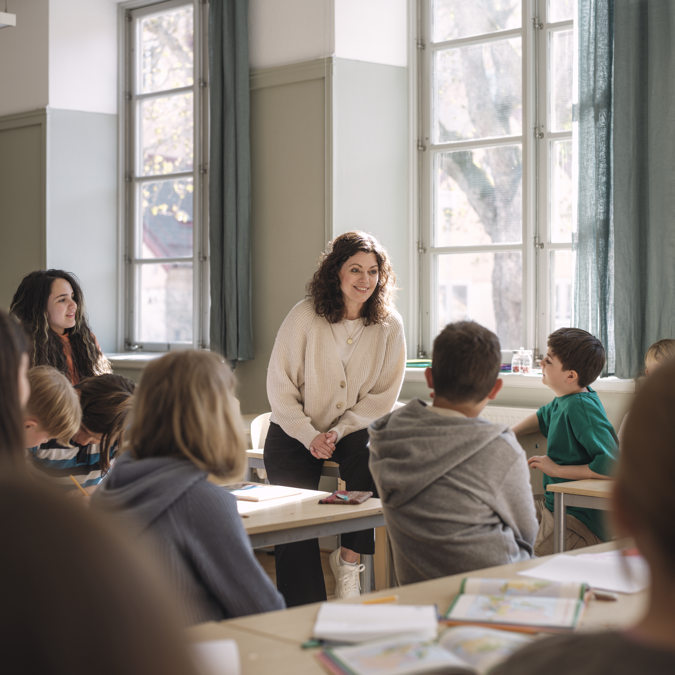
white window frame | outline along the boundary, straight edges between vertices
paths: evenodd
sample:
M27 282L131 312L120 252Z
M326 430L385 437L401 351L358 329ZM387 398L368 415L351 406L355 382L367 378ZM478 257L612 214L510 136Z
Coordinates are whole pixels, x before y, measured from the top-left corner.
M417 100L411 111L416 160L411 168L413 178L411 192L418 199L419 209L413 216L412 226L417 240L418 298L419 310L415 319L414 333L417 337L416 356L422 358L430 355L434 336L431 331L436 322L434 256L443 253L469 253L477 251L522 251L523 325L522 346L533 351L538 359L545 353L550 321L549 299L551 294L549 260L551 250L572 250L573 243L550 243L549 205L550 199L549 169L550 163L549 149L551 140L572 138L573 132L550 132L550 112L548 108L548 37L551 32L573 26L573 20L547 24L547 0L523 0L522 5L522 27L473 38L464 38L433 44L432 39L432 0L412 0L416 10L410 12L412 36L411 89ZM461 141L443 144L432 144L433 57L436 49L473 44L522 35L523 135L473 141ZM433 167L435 154L446 151L514 144L522 144L523 173L522 244L450 247L434 247L433 227ZM576 202L572 214L576 220Z
M118 111L119 146L118 150L119 184L119 260L118 351L160 352L178 349L208 348L210 300L209 291L208 182L208 131L209 127L208 90L208 4L199 0L131 0L120 5L118 12L119 35L118 44ZM135 169L138 152L136 133L139 122L134 123L136 101L157 96L160 92L136 96L134 84L135 76L136 20L157 12L192 4L194 11L194 82L192 86L173 91L194 91L194 150L193 171L174 174L167 174L166 178L193 178L193 252L191 258L143 259L136 256L136 242L140 236L140 218L136 218L138 185L143 182L158 180L158 176L145 178L136 175ZM158 263L193 263L193 292L192 343L154 343L137 341L138 304L137 271L140 265Z

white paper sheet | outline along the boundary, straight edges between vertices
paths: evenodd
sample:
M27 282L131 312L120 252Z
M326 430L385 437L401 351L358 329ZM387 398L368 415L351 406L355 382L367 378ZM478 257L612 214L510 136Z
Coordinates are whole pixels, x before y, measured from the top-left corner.
M234 640L215 640L195 643L193 647L197 655L197 662L201 672L205 675L241 675L241 667L238 646Z
M397 635L409 635L421 640L436 638L438 627L437 609L433 605L423 606L394 605L389 604L370 605L325 603L321 605L313 631L313 637L337 642L354 643Z
M597 589L623 593L636 593L648 587L650 582L649 567L642 556L632 556L622 557L618 550L600 554L557 555L543 562L539 566L517 573L523 576L554 581L565 582L569 581L584 582Z

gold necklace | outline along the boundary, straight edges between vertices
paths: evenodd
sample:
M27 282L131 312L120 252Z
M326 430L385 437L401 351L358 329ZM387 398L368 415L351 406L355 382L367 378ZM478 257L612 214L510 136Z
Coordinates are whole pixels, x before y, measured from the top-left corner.
M345 321L347 320L343 320L342 324L346 334L347 334L347 343L351 345L353 341L352 337L358 328L359 325L358 320L351 334L347 332Z

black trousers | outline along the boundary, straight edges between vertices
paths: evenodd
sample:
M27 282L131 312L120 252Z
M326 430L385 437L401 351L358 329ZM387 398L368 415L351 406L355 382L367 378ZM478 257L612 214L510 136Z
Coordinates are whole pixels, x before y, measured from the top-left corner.
M275 563L278 589L284 597L288 607L327 600L326 591L322 570L318 538L294 543L275 546ZM270 483L306 489L318 489L323 464L323 460L315 458L302 443L286 434L279 425L271 422L265 443L264 462ZM339 464L340 475L348 490L371 491L377 496L376 488L368 467L369 452L367 428L344 436L336 445L332 460ZM341 541L343 546L361 554L374 554L374 529L342 534Z

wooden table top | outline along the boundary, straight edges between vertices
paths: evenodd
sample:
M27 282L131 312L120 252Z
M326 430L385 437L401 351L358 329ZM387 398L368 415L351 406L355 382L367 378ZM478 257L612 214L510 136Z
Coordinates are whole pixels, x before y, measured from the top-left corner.
M299 647L310 638L320 603L290 609L233 619L219 623L201 624L190 629L190 638L196 641L223 638L233 638L237 640L242 655L243 673L247 675L269 672L260 661L248 659L248 649L257 654L270 639L274 642L279 664L287 659L296 672L320 674L324 672L311 655L314 650L303 650ZM384 597L394 594L399 596L398 604L437 604L439 611L443 614L459 592L461 581L467 576L502 578L515 578L517 572L539 565L541 558L508 565L500 566L376 592L362 596L338 601L342 603L358 603L365 599ZM647 591L630 595L620 594L618 601L612 602L590 599L579 629L619 629L636 623L645 611L647 599ZM572 555L612 550L617 547L616 541L568 552L564 555ZM630 546L632 542L624 541L621 545Z
M548 492L559 492L565 494L570 494L603 498L610 498L614 484L614 480L609 479L605 480L595 479L580 480L562 483L550 484L546 487Z

